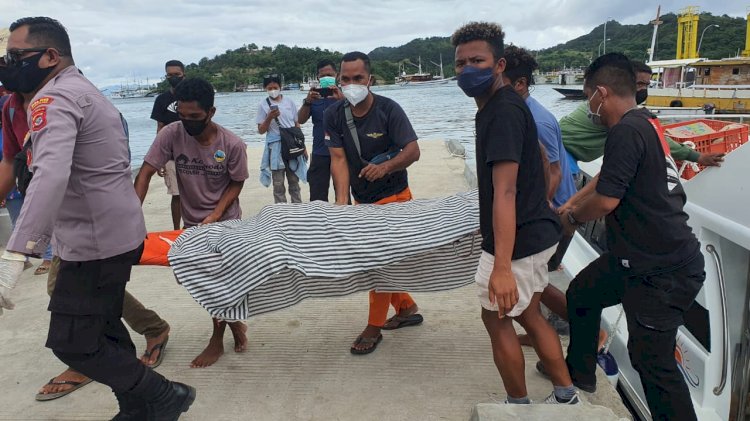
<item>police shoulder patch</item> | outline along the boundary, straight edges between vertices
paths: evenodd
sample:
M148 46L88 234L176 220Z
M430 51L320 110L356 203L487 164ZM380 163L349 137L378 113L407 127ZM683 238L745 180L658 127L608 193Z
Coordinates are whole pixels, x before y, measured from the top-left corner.
M44 107L52 103L53 102L53 98L46 96L44 96L34 101L29 107L30 111L33 112L38 108L40 107Z
M31 118L31 130L35 132L41 130L46 126L47 122L47 115L46 117L47 107L39 107L32 111Z

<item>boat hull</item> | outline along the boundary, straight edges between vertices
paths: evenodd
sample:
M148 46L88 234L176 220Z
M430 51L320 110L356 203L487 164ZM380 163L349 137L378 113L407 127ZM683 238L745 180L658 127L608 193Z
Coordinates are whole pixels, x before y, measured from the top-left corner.
M707 104L712 104L714 107L714 112L718 114L727 113L746 113L750 108L750 89L698 89L686 88L682 89L672 88L650 88L648 98L646 102L646 106L670 107L674 101L680 101L683 107L703 107Z

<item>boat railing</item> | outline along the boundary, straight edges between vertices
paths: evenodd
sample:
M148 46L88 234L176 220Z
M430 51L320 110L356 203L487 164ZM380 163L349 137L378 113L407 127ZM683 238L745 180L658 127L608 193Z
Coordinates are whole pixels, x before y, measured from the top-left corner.
M743 123L750 122L750 114L717 114L695 115L657 115L657 117L661 119L676 120L683 120L706 119L729 120L740 120L736 122Z
M712 244L706 245L706 251L710 253L714 261L718 276L719 292L721 303L721 310L723 322L722 342L723 348L721 370L721 375L718 386L713 389L714 395L719 396L722 394L727 382L729 358L729 341L728 322L727 309L726 292L724 276L720 258L716 249Z

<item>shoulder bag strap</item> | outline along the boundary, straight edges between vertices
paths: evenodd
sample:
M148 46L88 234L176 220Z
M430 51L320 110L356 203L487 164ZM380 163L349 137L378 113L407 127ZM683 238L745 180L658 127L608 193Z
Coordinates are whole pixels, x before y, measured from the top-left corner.
M361 147L358 135L354 121L352 112L348 101L344 101L344 110L346 118L347 125L352 137L359 156L362 161L367 162L362 158L361 151Z
M275 120L279 128L283 128L282 127L280 123L280 122L276 116ZM267 96L266 98L266 102L268 103L269 107L269 111L270 113L270 108L271 104L270 100Z

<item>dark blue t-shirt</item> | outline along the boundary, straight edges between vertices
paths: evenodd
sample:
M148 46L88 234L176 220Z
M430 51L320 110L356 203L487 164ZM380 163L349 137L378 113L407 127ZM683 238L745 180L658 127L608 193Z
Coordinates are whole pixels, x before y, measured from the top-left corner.
M408 118L403 110L396 102L389 98L373 94L374 100L372 106L365 116L353 117L361 147L361 158L356 148L346 121L344 106L344 100L339 101L326 111L326 126L329 136L327 143L329 147L344 149L350 173L350 185L353 198L360 203L374 203L384 198L397 194L408 187L408 178L406 170L395 171L378 180L370 182L363 178L359 178L359 174L366 164L361 159L370 160L374 157L397 148L402 149L411 142L416 141L417 136Z
M313 127L313 155L331 156L325 141L326 136L325 117L325 111L330 105L334 104L337 100L331 97L320 99L311 103L310 108L310 115L312 119Z

